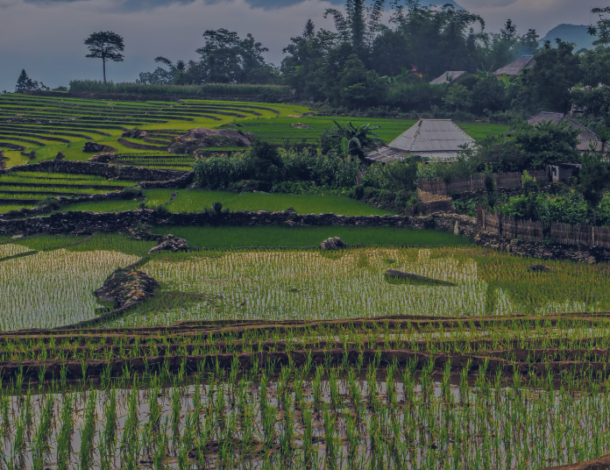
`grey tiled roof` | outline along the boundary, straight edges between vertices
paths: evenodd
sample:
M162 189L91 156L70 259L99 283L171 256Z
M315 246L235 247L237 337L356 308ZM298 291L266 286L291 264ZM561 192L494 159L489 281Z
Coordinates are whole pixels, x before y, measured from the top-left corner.
M456 159L463 146L474 146L475 141L450 120L423 119L399 136L387 146L368 155L368 159L375 161L390 161L399 160L410 155L416 155L436 159Z
M444 74L429 83L436 85L439 84L451 83L456 81L466 73L465 71L448 71L444 73Z
M533 67L535 61L534 56L522 56L511 63L501 68L494 73L497 75L510 75L508 76L518 75L524 69Z

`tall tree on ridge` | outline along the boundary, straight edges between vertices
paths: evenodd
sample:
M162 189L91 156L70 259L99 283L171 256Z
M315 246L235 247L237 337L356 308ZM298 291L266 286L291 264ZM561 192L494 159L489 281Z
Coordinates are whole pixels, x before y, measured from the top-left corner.
M333 18L338 35L340 40L351 44L354 51L364 63L368 63L368 54L378 31L381 31L381 18L384 8L385 0L375 0L370 8L366 7L365 0L346 0L345 10L345 14L337 9L327 9L324 14L325 18L329 16Z
M122 62L124 58L123 54L120 53L124 51L124 39L119 35L110 31L93 33L84 41L89 50L89 54L85 57L90 58L101 58L103 62L103 74L104 84L106 84L106 61Z

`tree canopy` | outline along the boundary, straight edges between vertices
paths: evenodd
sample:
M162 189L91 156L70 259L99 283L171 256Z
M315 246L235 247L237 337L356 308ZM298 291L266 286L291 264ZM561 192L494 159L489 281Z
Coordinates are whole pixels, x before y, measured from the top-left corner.
M123 38L119 35L110 31L103 31L101 32L92 33L83 43L89 48L89 54L86 55L87 58L95 58L102 59L103 65L103 74L104 84L107 84L106 75L106 61L121 62L125 59L122 53L125 47Z

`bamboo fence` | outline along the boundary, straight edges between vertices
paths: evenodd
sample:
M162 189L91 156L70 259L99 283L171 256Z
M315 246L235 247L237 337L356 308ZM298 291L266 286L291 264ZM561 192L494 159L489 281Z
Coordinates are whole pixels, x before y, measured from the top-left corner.
M420 180L417 187L423 192L440 195L447 195L455 193L470 192L479 191L485 189L484 180L486 176L482 173L478 173L466 178L462 178L452 179L448 182L441 180ZM514 189L521 186L522 173L516 172L512 173L502 173L494 175L494 180L498 188L505 189ZM530 172L530 176L537 179L546 179L546 172L543 170Z
M546 239L550 239L564 245L581 245L592 247L610 248L610 227L601 227L586 225L573 225L562 223L556 223L544 224L540 221L523 220L515 217L492 213L487 213L481 208L477 208L477 225L481 226L485 231L508 237L539 241Z

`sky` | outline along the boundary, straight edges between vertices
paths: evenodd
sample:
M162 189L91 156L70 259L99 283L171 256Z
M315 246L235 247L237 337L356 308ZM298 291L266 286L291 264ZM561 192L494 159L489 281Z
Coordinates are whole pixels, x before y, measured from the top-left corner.
M282 49L288 44L290 36L299 36L307 19L311 18L318 27L332 28L332 23L323 17L325 8L342 6L343 0L0 0L0 90L13 91L19 73L24 68L30 77L52 87L67 85L71 79L102 79L102 60L84 58L87 52L83 42L91 32L112 30L125 38L125 62L108 65L108 78L116 81L134 81L142 71L152 71L156 66L154 58L161 55L173 60L198 58L194 50L203 45L202 35L205 30L223 28L238 32L242 36L251 33L270 50L266 58L278 66L282 59ZM551 29L561 23L588 24L596 19L589 14L592 7L610 5L610 0L456 0L465 8L482 16L486 21L488 31L498 31L508 17L513 19L522 33L533 27L542 37Z

